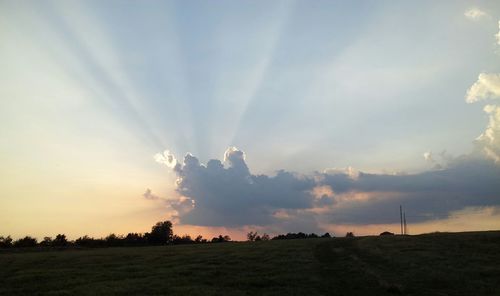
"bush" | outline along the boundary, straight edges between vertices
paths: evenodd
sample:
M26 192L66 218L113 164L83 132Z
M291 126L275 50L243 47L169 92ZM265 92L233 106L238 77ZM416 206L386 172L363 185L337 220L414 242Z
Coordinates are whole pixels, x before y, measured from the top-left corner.
M394 233L387 231L383 231L385 232L380 233L380 236L385 236L390 235L388 236L394 235Z

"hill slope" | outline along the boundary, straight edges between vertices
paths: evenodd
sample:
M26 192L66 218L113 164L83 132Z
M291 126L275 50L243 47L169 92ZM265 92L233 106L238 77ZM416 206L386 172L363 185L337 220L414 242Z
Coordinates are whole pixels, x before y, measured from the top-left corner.
M232 243L154 247L30 252L24 253L5 252L0 254L0 295L36 294L67 295L139 294L144 295L357 295L500 295L500 232L476 232L474 233L434 234L402 237L398 236L274 241L247 243Z

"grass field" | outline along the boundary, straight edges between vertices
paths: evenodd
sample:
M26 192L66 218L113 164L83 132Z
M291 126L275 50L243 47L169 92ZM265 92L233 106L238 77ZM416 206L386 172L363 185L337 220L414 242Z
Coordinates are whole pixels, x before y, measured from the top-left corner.
M269 241L246 243L231 243L153 247L21 252L0 252L0 294L5 295L230 295L470 295L500 295L500 232L474 232L476 233L436 234L403 237L399 236Z

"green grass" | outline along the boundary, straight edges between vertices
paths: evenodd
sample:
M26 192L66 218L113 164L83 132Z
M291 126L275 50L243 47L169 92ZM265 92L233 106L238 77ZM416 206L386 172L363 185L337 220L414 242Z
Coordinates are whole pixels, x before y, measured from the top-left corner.
M469 295L500 295L500 232L478 232L476 233L440 234L400 237L374 237L296 240L155 247L27 252L0 252L0 294L5 295L223 295Z

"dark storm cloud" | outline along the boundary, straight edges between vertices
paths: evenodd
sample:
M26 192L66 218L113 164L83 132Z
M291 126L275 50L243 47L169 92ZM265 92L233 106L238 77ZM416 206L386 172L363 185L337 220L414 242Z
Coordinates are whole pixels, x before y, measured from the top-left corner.
M391 223L400 221L396 211L400 204L404 205L414 222L436 219L447 218L451 212L469 207L500 206L500 166L484 158L467 156L454 160L447 168L409 175L389 175L360 173L356 179L351 178L346 174L322 174L321 184L330 186L335 192L337 197L350 193L368 193L370 197L362 201L345 201L342 207L333 210L331 221L337 223L351 223L355 224L376 223Z
M332 171L304 176L281 170L273 176L251 174L245 160L245 153L235 148L229 148L224 155L224 162L212 158L205 166L193 155L187 154L182 163L177 163L174 168L178 177L176 190L183 197L183 201L169 202L177 212L181 223L206 226L223 226L234 227L248 225L257 225L287 228L299 221L307 221L308 229L312 229L320 221L330 224L379 224L399 222L399 204L404 206L412 222L417 222L446 218L453 212L469 207L500 206L500 166L485 157L468 155L452 159L440 169L436 169L416 174L397 175L360 173ZM146 192L145 197L151 199L151 192Z
M308 208L312 206L313 198L310 192L314 187L315 183L312 178L304 177L280 170L275 176L257 175L252 175L246 165L244 153L234 148L226 150L225 157L226 167L218 160L210 160L206 166L202 165L197 158L189 154L185 156L183 164L177 164L174 169L179 176L177 191L182 195L195 201L195 206L193 210L180 217L182 223L189 224L219 226L264 225L273 223L275 219L273 214L277 209L284 208L289 209Z

